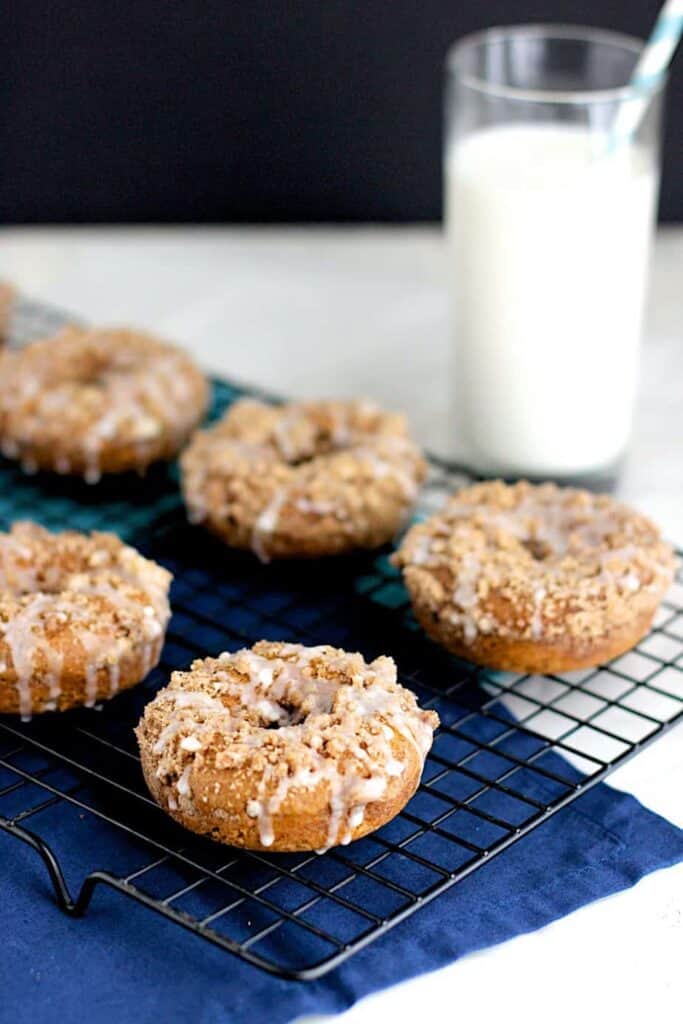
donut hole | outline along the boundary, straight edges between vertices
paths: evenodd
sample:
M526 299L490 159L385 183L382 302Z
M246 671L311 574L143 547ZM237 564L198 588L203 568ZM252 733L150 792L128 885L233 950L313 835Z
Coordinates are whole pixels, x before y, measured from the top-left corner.
M278 419L272 428L271 439L284 461L294 468L307 464L318 458L327 456L353 447L356 431L349 417L344 415L330 417L317 411L305 411L295 407Z
M349 440L337 441L332 434L321 433L304 444L296 445L296 443L285 444L279 443L278 449L285 462L291 467L296 468L310 463L321 457L325 457L337 452L347 450L352 446Z
M107 390L111 383L112 377L112 370L107 369L83 381L84 384L91 388L101 391Z
M204 378L188 357L174 347L152 337L124 329L87 329L69 326L50 339L40 340L9 353L0 384L0 417L3 421L3 441L7 456L22 461L25 467L71 476L81 476L93 484L103 475L145 470L149 464L175 455L203 414L208 392Z
M521 541L522 546L532 557L536 561L545 561L553 555L553 548L545 541L536 537L529 537Z
M77 381L82 387L100 392L109 392L112 387L119 386L121 382L127 382L136 368L136 361L128 354L128 358L110 359L99 360L96 365L84 368Z
M319 456L327 453L320 451L316 451L311 453L300 453L293 457L286 459L288 465L294 468L310 463Z
M8 586L3 589L14 597L19 598L34 594L43 594L53 596L63 593L65 587L63 579L54 577L47 574L41 577L37 577L33 586L29 581L19 581L12 586Z
M281 728L294 726L302 724L309 715L306 713L302 713L301 709L294 705L285 701L273 701L272 704L276 705L278 717L274 719L265 714L261 713L262 723L262 728L270 730L276 730Z
M58 376L62 383L69 383L78 386L106 387L108 374L112 364L112 358L109 353L105 352L100 345L92 344L82 346L77 344L71 346L63 351L57 368ZM48 379L53 379L51 374L47 374Z
M270 730L300 726L306 722L310 715L328 714L332 712L338 685L329 680L322 679L318 680L307 680L305 686L285 684L283 690L278 693L276 688L271 690L268 695L256 705L260 727Z

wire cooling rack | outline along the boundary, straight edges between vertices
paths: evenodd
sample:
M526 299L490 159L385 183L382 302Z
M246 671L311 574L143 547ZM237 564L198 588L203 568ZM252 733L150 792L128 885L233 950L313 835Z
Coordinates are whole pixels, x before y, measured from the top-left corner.
M53 529L111 529L174 572L173 615L161 663L141 685L96 709L40 716L30 723L0 718L0 829L31 846L45 862L58 906L69 915L83 915L99 885L111 888L227 951L284 978L318 978L466 876L578 797L683 716L683 589L680 578L659 611L651 634L633 651L598 669L547 677L485 672L450 656L426 639L412 617L401 580L385 552L308 564L260 566L252 557L230 552L185 521L174 467L155 467L145 479L106 479L95 487L48 475L26 477L12 463L0 462L0 527L27 516ZM236 851L190 835L170 820L150 799L143 782L132 729L146 703L174 669L187 667L193 658L249 645L261 638L332 644L373 656L386 651L396 657L402 681L415 690L422 706L436 708L442 721L418 792L401 814L374 835L322 855L272 855ZM41 335L65 322L63 314L23 301L14 323L15 342ZM467 478L442 463L432 461L420 511L429 512ZM213 417L246 391L223 381L214 381Z

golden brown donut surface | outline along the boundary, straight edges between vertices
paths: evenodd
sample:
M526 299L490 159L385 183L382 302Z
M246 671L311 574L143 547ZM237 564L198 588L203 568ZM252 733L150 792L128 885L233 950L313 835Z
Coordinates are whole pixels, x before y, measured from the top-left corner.
M190 672L174 672L170 684L147 707L136 731L147 785L157 803L186 828L224 843L247 848L280 851L319 850L347 843L380 827L400 811L417 787L438 719L436 712L419 710L414 694L397 683L395 663L385 656L367 664L361 656L327 646L315 647L261 641L251 649L194 662Z
M70 326L51 338L40 340L17 350L3 352L0 358L0 440L4 456L20 460L27 473L39 469L84 476L88 482L96 482L102 474L146 469L153 461L174 457L203 416L208 398L208 383L187 354L165 342L142 333L125 329L86 329Z
M16 290L8 281L0 280L0 347L7 341L11 319L17 296Z
M596 665L617 656L637 643L647 632L658 605L673 579L674 555L650 520L610 497L550 484L537 485L521 482L511 486L495 481L472 486L452 497L442 512L409 529L395 558L409 590L416 616L428 634L453 652L488 667L519 672L558 672Z
M397 534L412 506L426 469L418 449L408 435L404 419L361 401L302 402L279 406L244 399L234 404L218 424L196 434L181 459L183 493L191 521L202 523L232 547L253 549L263 561L286 557L315 557L380 546Z
M83 705L89 706L139 682L159 660L169 613L168 594L171 574L111 534L66 532L55 535L32 522L15 523L10 532L0 534L0 711L29 717L34 713Z

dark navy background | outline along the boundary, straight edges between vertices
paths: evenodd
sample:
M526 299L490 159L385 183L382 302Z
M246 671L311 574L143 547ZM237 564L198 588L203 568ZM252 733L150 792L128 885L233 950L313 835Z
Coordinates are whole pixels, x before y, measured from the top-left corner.
M227 0L23 0L2 5L0 16L0 222L233 221L407 221L439 217L442 66L448 45L462 34L499 23L549 21L593 24L646 36L654 20L660 0ZM683 57L679 55L670 88L662 202L663 219L683 219Z

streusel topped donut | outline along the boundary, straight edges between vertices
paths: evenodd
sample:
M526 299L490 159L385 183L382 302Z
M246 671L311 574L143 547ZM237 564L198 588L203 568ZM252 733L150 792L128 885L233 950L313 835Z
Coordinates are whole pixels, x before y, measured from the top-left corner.
M219 423L208 430L198 432L181 459L183 491L191 520L203 523L232 547L253 549L262 560L285 557L312 557L380 546L396 534L411 509L426 469L418 449L409 437L403 417L384 412L366 401L300 402L279 407L245 399L234 404Z
M144 469L155 461L175 456L204 414L209 392L205 378L186 354L165 342L139 332L123 329L86 329L69 326L52 338L38 341L18 350L4 352L0 358L0 441L4 456L19 459L27 473L39 469L84 476L88 482L96 482L102 474Z
M398 684L393 660L383 656L368 664L361 656L327 646L313 647L263 641L249 649L194 663L190 672L174 672L170 685L147 706L137 731L146 781L155 800L185 827L233 845L284 851L326 848L351 841L379 827L395 815L415 792L438 719L434 712L419 710L414 694Z
M47 710L63 710L79 704L91 705L139 682L158 661L170 612L168 598L171 574L111 534L67 532L55 535L32 522L16 523L9 533L0 534L0 713L19 713L25 717Z
M673 579L673 553L650 520L609 497L549 484L534 486L523 481L510 487L498 481L469 487L452 498L443 511L409 530L395 559L402 568L417 616L429 634L456 653L492 667L523 671L560 671L599 663L633 646L646 633L658 604Z

